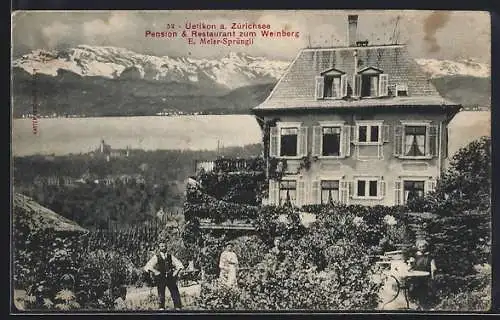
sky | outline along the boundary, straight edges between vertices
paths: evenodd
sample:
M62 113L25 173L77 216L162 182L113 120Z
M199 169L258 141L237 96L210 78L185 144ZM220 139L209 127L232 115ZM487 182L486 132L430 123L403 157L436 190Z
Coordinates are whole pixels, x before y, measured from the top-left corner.
M358 29L358 40L368 40L370 44L389 44L396 28L398 35L398 43L406 43L411 54L416 58L430 58L456 60L463 59L471 59L490 64L490 18L488 12L454 11L362 11L296 10L252 11L234 10L232 11L78 11L18 11L12 15L12 53L14 58L36 49L63 49L82 45L122 47L140 53L161 56L188 56L196 58L216 58L227 54L231 51L242 52L256 56L263 56L274 59L289 60L293 59L302 47L337 46L345 45L347 40L347 14L359 14ZM275 39L256 38L252 46L240 47L189 45L184 38L169 39L144 37L146 31L166 31L166 24L173 24L184 27L186 22L199 23L229 24L233 22L268 23L274 31L286 30L299 32L299 38Z

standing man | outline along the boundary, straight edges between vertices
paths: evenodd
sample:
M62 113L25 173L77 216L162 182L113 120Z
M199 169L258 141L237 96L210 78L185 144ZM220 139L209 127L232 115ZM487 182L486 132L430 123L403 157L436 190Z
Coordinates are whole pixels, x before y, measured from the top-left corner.
M148 262L144 268L145 271L153 273L158 291L159 301L159 309L164 311L165 305L165 293L166 287L168 287L176 310L180 309L182 307L177 281L179 273L184 267L182 263L175 257L166 251L166 245L163 241L158 244L158 251Z

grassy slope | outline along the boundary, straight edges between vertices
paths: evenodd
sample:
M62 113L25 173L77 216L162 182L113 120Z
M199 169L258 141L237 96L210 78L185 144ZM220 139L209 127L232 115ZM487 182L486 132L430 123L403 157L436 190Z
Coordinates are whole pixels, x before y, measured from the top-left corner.
M83 114L94 116L133 115L153 115L158 112L165 111L171 111L225 113L248 113L250 109L264 100L272 88L273 84L265 84L239 88L232 91L203 82L198 85L182 83L127 79L114 80L97 77L82 77L69 72L62 72L56 77L39 75L36 83L37 95L40 105L39 110L40 114ZM13 78L14 116L29 112L32 108L33 94L33 81L31 76L22 70L15 68Z
M464 106L472 106L476 105L483 106L491 106L491 80L488 78L481 78L466 76L450 76L448 77L444 77L433 79L432 81L439 93L448 99L461 104Z

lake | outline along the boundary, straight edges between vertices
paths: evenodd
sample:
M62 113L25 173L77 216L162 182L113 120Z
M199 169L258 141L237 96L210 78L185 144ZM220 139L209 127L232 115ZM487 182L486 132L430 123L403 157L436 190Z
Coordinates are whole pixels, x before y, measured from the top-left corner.
M128 146L133 149L155 150L160 149L189 149L193 150L216 149L218 142L225 147L259 143L261 139L260 129L255 118L249 115L197 115L190 116L162 117L158 116L144 117L112 117L90 118L44 118L39 120L39 133L36 137L32 132L32 124L30 119L13 119L12 134L12 153L16 156L38 154L53 154L58 155L72 153L85 153L97 148L102 138L108 144L117 149L124 149Z
M97 148L102 138L115 149L124 149L128 146L133 149L155 150L160 149L188 149L193 150L216 149L219 141L224 147L239 146L261 142L261 131L254 117L250 115L198 115L194 116L158 117L113 117L91 118L44 118L39 120L39 133L36 137L32 132L32 124L30 119L13 119L12 124L12 155L21 156L37 154L51 154L60 155L72 153L85 153ZM461 147L483 135L490 135L491 125L491 113L483 111L479 112L465 111L460 113L455 117L450 126L450 139L449 150L451 154Z

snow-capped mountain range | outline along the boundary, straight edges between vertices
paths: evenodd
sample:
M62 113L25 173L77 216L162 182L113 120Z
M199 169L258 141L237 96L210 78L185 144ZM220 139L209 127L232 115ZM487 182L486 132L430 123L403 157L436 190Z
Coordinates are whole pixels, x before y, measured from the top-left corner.
M490 77L491 71L489 65L471 60L472 59L455 61L447 60L425 59L416 59L417 62L424 70L427 73L433 78L437 78L447 76L459 75L464 76L471 76L475 77L484 78Z
M273 82L280 78L291 61L274 60L263 57L256 57L241 53L232 52L218 60L200 59L185 57L154 56L137 53L123 48L81 45L74 48L56 51L36 50L19 58L14 60L12 66L22 69L31 74L36 69L38 73L54 76L58 75L59 70L69 71L83 77L90 76L97 76L111 79L124 78L130 78L165 81L170 81L195 84L204 81L209 81L229 89L233 89L249 85ZM430 59L416 59L417 63L433 78L454 75L460 75L484 78L490 76L490 69L488 65L468 60L454 61Z
M183 57L156 56L140 54L123 48L81 45L74 48L57 51L36 50L13 61L13 67L19 67L31 74L35 68L38 73L56 76L59 70L66 70L82 76L99 76L107 78L118 78L129 77L153 80L197 83L204 80L211 80L220 85L232 89L248 85L273 82L280 77L288 65L289 61L280 61L233 52L218 60L198 59Z

